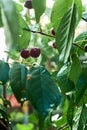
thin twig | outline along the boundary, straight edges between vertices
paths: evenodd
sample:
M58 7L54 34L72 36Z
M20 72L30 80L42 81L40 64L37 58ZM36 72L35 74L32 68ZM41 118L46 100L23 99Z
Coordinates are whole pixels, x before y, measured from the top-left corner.
M7 99L6 98L6 87L7 86L3 85L3 98Z
M87 22L87 18L86 20L83 16L82 19L86 22Z
M28 31L33 33L37 33L42 35L55 38L53 35L47 34L40 31L35 31L30 29L24 28L23 29L23 30Z
M4 124L2 120L0 120L0 124L7 130L9 130L9 128Z
M23 30L28 31L33 33L37 33L42 35L55 38L55 36L48 34L44 33L41 31L35 31L28 28L23 28ZM84 51L85 51L85 49L77 44L77 43L82 42L87 42L87 40L82 40L80 41L74 42L73 45L77 46L79 48Z
M85 49L77 44L78 43L74 42L73 45L77 46L79 48L84 51L85 51Z
M3 98L6 99L6 87L3 83L3 87L2 94ZM7 106L4 102L4 106L7 107Z

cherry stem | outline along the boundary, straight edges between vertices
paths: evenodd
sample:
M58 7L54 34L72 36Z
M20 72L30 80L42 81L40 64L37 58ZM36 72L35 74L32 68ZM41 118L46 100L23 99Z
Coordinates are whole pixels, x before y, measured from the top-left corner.
M33 33L37 33L42 35L55 38L53 35L47 34L40 31L35 31L30 29L24 28L23 29L23 30L28 31Z

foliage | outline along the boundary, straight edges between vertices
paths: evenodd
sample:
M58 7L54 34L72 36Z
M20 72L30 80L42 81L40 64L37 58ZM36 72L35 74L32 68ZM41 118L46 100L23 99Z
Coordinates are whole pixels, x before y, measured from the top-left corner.
M7 48L6 52L8 56L6 63L4 60L0 60L0 85L3 89L3 94L0 98L0 119L6 118L7 126L4 122L2 127L9 128L8 121L10 118L7 105L11 107L10 102L6 98L6 91L8 84L13 93L20 104L23 105L27 99L32 104L34 111L29 117L27 126L19 123L15 125L14 129L20 129L24 130L27 129L34 130L32 129L47 130L53 128L63 130L61 129L83 130L87 130L87 86L86 88L87 82L87 60L86 55L87 49L84 47L87 42L87 32L82 32L79 36L75 37L75 31L77 26L81 20L81 18L87 22L87 13L82 12L83 9L81 0L70 0L66 3L65 0L57 0L53 1L52 7L48 7L46 3L48 0L32 0L32 9L26 9L24 5L26 1L22 0L18 2L11 0L0 0L0 27L3 27L5 32L6 44ZM36 47L40 48L40 56L36 57L30 57L30 56L25 59L21 58L20 52L24 49L30 51L31 48L36 48ZM52 28L55 31L54 36L50 31ZM48 21L44 20L47 18ZM55 47L53 46L55 42Z

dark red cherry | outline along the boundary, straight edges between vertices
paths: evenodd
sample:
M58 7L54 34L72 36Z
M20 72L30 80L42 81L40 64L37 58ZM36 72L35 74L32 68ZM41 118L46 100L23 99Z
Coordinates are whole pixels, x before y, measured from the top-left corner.
M34 8L32 6L32 0L26 0L24 6L29 9L30 9Z
M30 56L29 51L30 50L24 49L22 50L21 50L20 54L22 58L26 58L25 59L29 57Z
M85 52L87 52L87 44L84 45Z
M51 34L54 35L55 35L55 33L54 29L51 29Z
M40 57L39 56L41 52L40 48L31 48L29 52L30 52L30 56L34 58Z
M53 48L57 48L56 45L56 43L54 41L52 45Z

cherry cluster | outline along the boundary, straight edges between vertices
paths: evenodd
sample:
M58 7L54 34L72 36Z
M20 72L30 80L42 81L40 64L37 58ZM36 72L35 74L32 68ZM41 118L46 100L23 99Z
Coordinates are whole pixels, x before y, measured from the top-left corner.
M50 30L50 31L53 36L55 36L56 33L55 32L53 28ZM56 48L56 44L57 43L53 42L52 47L55 48Z
M20 53L21 57L26 59L30 57L36 58L39 57L39 56L41 52L40 48L32 48L30 49L22 49Z

